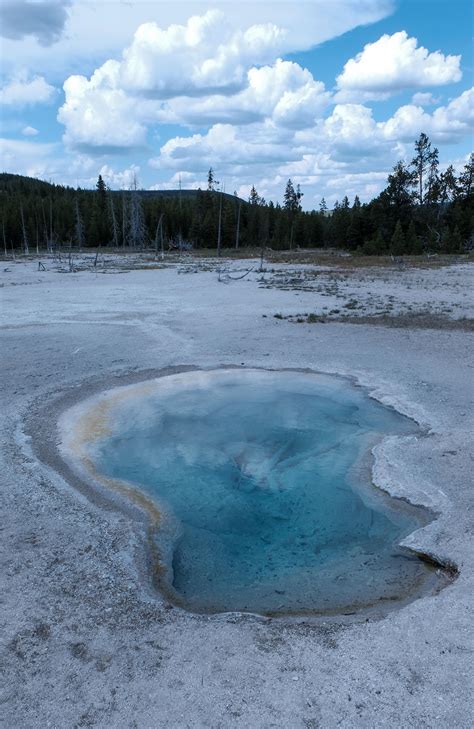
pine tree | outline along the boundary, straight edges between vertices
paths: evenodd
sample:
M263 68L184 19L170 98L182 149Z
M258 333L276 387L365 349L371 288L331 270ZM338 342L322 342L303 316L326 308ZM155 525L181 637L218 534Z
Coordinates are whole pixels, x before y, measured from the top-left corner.
M302 210L301 200L304 195L304 194L301 190L300 184L297 184L296 193L296 200L297 210L300 211Z
M461 235L458 227L456 227L447 233L445 241L445 248L447 253L460 253L463 248L463 243Z
M406 251L406 244L405 237L402 226L400 221L397 221L395 229L391 239L390 250L393 255L403 255Z
M346 238L347 244L350 249L353 250L359 247L362 243L363 238L362 233L362 228L360 216L357 211L352 210L351 221L347 229Z
M458 182L456 179L455 172L453 165L449 165L447 169L440 175L439 182L439 202L444 204L457 198L460 192Z
M297 207L297 199L295 190L291 179L288 179L285 190L284 197L284 209L292 213L296 211Z
M386 198L388 205L396 209L398 214L410 207L413 203L414 196L411 188L412 188L415 179L414 174L401 160L394 167L392 172L388 177L387 186L382 195Z
M99 203L99 207L101 210L101 212L105 212L107 204L107 190L106 185L100 173L96 184L96 188L98 195Z
M217 184L218 186L220 182L215 179L215 175L212 167L211 167L208 172L208 186L207 188L208 192L214 192L216 188Z
M411 220L406 234L405 241L405 248L407 253L415 255L418 255L422 253L422 245L420 240L416 234L416 230L413 218Z
M379 228L375 237L375 238L366 242L363 247L363 252L367 255L380 255L386 252L386 245L381 229Z
M469 197L474 190L474 153L471 153L469 159L467 163L464 167L464 169L459 178L459 184L460 194L464 197Z
M430 140L425 133L421 133L419 138L415 143L415 156L412 161L412 165L414 173L414 178L417 188L417 197L419 205L423 205L425 201L425 192L426 190L429 198L432 194L437 174L438 162L438 148L432 149ZM428 174L428 180L425 179Z
M256 190L255 186L252 186L249 197L249 203L252 205L264 205L265 201L258 194Z

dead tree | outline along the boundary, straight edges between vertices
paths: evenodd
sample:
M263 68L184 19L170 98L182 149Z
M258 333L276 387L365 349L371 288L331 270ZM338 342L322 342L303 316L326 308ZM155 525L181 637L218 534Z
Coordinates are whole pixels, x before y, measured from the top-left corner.
M20 207L20 212L22 228L23 244L25 256L29 254L29 250L27 233L25 223L23 210L23 206L21 204Z
M75 224L76 240L80 250L84 245L84 226L82 218L79 207L79 203L76 197L75 206Z
M241 207L241 202L239 202L237 216L236 234L235 247L237 250L239 247L240 227Z
M46 249L49 249L48 242L48 233L46 220L46 216L44 206L44 202L42 198L41 203L42 212L43 224L43 229L44 245Z
M130 243L134 248L143 247L146 241L146 226L145 224L141 199L136 189L134 189L131 195L130 203L129 224Z
M49 243L49 249L52 250L53 246L53 212L52 197L50 197L50 216Z
M223 196L222 191L218 194L220 195L219 206L218 226L217 247L217 256L220 257L221 253L221 242L222 220L222 198Z
M113 244L116 249L119 245L118 231L114 205L111 192L109 194L110 210L111 216L113 236Z
M4 247L5 257L7 257L7 244L5 232L5 224L3 218L2 220L2 227L3 239Z
M158 247L158 235L160 231L161 238L161 259L164 260L164 252L163 229L163 218L165 214L161 213L157 226L155 236L155 261L157 257Z
M122 247L125 247L127 243L127 200L124 191L122 194Z
M36 211L35 212L36 234L36 252L38 256L39 254L39 228L38 217Z

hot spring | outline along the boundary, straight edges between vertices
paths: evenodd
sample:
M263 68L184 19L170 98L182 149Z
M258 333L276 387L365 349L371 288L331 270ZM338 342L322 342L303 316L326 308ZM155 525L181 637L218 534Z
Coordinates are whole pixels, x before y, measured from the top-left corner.
M161 565L161 590L175 603L195 612L245 611L266 614L342 613L405 599L420 589L431 572L419 558L398 546L402 538L421 525L415 513L371 485L369 456L371 447L387 434L405 435L417 432L417 424L374 400L347 380L315 374L238 369L182 373L111 391L82 417L82 455L97 476L130 485L136 494L144 493L160 513L154 538Z

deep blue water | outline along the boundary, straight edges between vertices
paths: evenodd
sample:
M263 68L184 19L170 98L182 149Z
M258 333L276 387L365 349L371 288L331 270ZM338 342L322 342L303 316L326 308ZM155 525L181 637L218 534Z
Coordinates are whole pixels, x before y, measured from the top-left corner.
M369 469L361 466L361 457L380 435L414 433L414 423L368 397L364 391L340 379L296 373L272 373L253 371L222 371L204 374L186 374L158 380L153 394L126 400L114 410L112 434L90 446L98 470L109 476L129 481L155 499L164 516L156 538L167 568L168 587L177 600L193 611L241 611L288 613L352 609L402 597L418 586L427 570L421 562L401 552L396 543L418 525L414 518L371 486Z

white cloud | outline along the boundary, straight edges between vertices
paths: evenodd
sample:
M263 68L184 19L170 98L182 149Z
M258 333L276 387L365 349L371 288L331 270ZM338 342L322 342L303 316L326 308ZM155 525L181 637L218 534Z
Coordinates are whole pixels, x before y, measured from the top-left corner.
M332 113L320 126L325 138L335 149L343 150L345 154L355 153L359 157L375 151L376 141L376 124L373 118L371 108L358 104L337 104Z
M244 31L230 27L222 12L210 11L201 17L191 17L185 25L173 25L164 31L154 23L145 23L137 29L131 45L124 50L122 61L109 60L94 72L89 80L83 76L71 76L64 82L65 102L59 111L58 118L66 127L65 142L71 146L101 150L112 147L132 147L142 145L145 140L145 123L152 118L161 120L175 113L172 108L167 110L162 100L178 96L198 96L236 93L247 83L247 66L252 57L262 62L273 55L276 41L283 32L274 26L251 26Z
M157 121L201 126L205 124L228 123L246 124L271 118L278 126L303 127L313 124L316 117L320 115L330 102L331 94L326 91L323 83L315 80L310 72L295 63L277 59L274 64L260 67L251 67L247 73L246 87L241 91L233 95L209 95L203 98L180 97L171 99L157 107L154 114Z
M367 44L357 56L346 63L342 73L337 77L338 99L343 101L377 99L382 99L404 89L437 86L459 81L462 76L460 65L461 56L443 55L440 51L430 52L422 46L418 46L417 38L409 38L405 30L389 35L385 34L376 42Z
M49 103L55 98L57 91L53 86L47 83L44 77L40 76L29 77L27 71L23 71L18 73L9 81L0 88L0 103L5 105L19 108L30 105Z
M440 99L439 97L435 97L431 92L417 92L413 95L411 103L416 106L431 106L439 103Z
M18 174L55 182L59 184L90 186L91 175L97 168L97 160L81 155L70 156L65 154L60 144L39 142L31 139L16 139L0 137L0 157L2 171L13 172Z
M474 127L474 87L465 91L459 96L452 100L448 105L439 107L430 114L423 110L421 106L407 105L400 107L390 119L378 125L387 139L406 141L413 140L422 132L427 133L436 142L455 142L467 135Z
M101 167L98 172L102 177L107 185L114 189L129 189L134 184L135 179L139 185L138 181L140 170L140 166L132 164L129 168L119 171L114 170L112 167L106 164ZM95 184L97 177L91 179L91 184Z
M17 140L0 138L0 158L2 162L2 168L6 171L14 171L18 174L42 178L48 178L55 168L56 164L54 160L54 155L57 150L57 145L44 143L40 143L23 140Z
M65 102L58 112L58 120L67 126L64 138L65 144L87 151L96 151L100 153L109 150L138 147L145 143L146 128L136 117L136 105L117 84L119 65L116 61L109 61L96 71L88 81L84 76L71 76L64 82Z
M279 126L273 119L242 125L214 124L207 133L172 138L161 147L159 155L150 160L150 166L160 170L186 171L189 186L202 179L203 170L213 165L219 178L226 179L227 189L240 189L243 179L256 183L259 193L270 198L280 198L285 181L290 177L297 183L326 196L331 202L347 193L350 197L358 194L363 199L370 199L383 188L389 171L399 158L411 158L414 140L424 130L435 143L442 141L456 142L468 134L473 122L473 91L466 91L447 105L440 107L429 114L420 107L409 105L400 107L392 117L382 122L376 122L369 107L358 104L337 104L327 118L318 118L312 126L301 129ZM304 202L311 204L309 195Z
M309 125L329 102L330 96L321 82L315 80L310 72L297 64L279 59L272 65L260 65L275 54L275 48L284 32L272 25L254 25L244 30L233 30L221 12L210 11L202 17L191 17L185 25L174 25L163 31L153 22L139 27L130 46L124 50L122 61L109 60L96 70L89 79L83 76L71 76L64 82L65 102L58 112L58 120L66 126L64 141L71 147L102 153L104 149L136 147L145 144L146 128L153 123L208 124L219 122L249 123L271 117L279 125L293 127Z
M161 148L159 157L150 160L150 165L155 168L193 171L202 174L202 170L215 165L217 160L220 168L230 174L247 169L251 166L274 165L296 157L297 153L292 153L290 145L292 133L278 129L270 122L241 126L226 124L214 124L206 134L197 134L187 137L176 137L167 141Z
M166 97L204 95L210 93L233 93L242 88L246 81L246 70L251 63L263 63L271 60L281 46L285 31L270 23L262 25L255 24L244 30L232 26L221 11L211 9L202 16L193 16L183 25L172 24L165 31L155 23L145 23L138 28L130 46L125 49L119 71L121 86L133 92L162 99Z
M118 57L124 47L129 44L131 34L140 24L156 22L163 28L175 24L185 25L190 14L203 15L210 7L208 0L176 1L171 3L143 1L111 1L91 2L87 0L75 0L70 8L66 29L59 41L47 48L40 46L34 37L25 33L14 36L15 40L5 40L2 45L4 69L8 71L17 68L18 61L52 77L59 79L59 73L66 75L77 72L77 68L89 68L92 62L96 67L108 58ZM297 3L285 0L220 0L212 5L222 8L229 23L235 28L245 29L249 24L260 25L272 24L286 31L276 55L308 49L357 27L381 20L393 11L394 0L311 0ZM2 0L17 8L27 0ZM43 0L42 4L61 4L61 0ZM21 22L24 32L28 18L22 17ZM32 0L35 7L41 4Z
M383 187L388 171L401 156L411 160L414 141L422 130L443 150L443 142L452 143L465 139L472 127L472 92L467 91L442 106L428 89L460 78L459 57L428 52L404 32L383 37L345 65L335 97L308 70L293 62L282 60L286 53L308 47L388 13L390 4L382 0L310 0L300 3L220 0L221 13L209 10L206 2L159 4L146 2L114 3L112 24L110 4L74 0L67 27L68 36L49 47L47 55L32 36L3 44L27 65L31 48L42 63L28 65L42 75L47 65L68 76L64 84L65 100L57 115L64 128L65 152L57 147L37 145L26 138L35 135L20 117L5 120L5 133L25 138L6 142L8 168L75 185L93 186L99 172L112 188L128 188L139 166L109 161L114 154L133 151L130 161L142 163L143 181L150 180L150 170L144 170L143 154L149 155L155 189L178 186L179 175L185 187L205 186L205 171L212 165L228 190L246 193L253 182L266 199L280 199L288 177L303 185L306 206L316 204L323 194L329 202L346 194L370 198ZM384 117L380 106L376 119L367 101L413 87L413 101ZM168 141L170 124L181 126ZM188 19L189 8L202 15ZM24 74L19 80L28 83L33 80ZM148 143L158 149L150 153ZM48 81L59 77L47 74Z
M35 136L39 133L37 129L31 126L26 126L22 129L22 133L24 136L28 136L30 137Z

